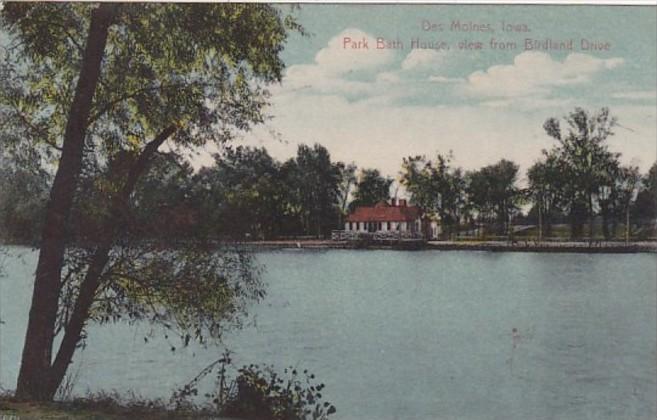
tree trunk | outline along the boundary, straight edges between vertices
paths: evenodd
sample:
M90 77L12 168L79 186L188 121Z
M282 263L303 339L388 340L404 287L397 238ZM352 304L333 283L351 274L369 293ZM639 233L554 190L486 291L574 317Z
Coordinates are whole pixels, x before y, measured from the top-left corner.
M541 201L538 206L538 243L542 243L543 233L543 213L542 208L543 206Z
M609 229L609 206L605 203L601 210L602 216L602 225L603 235L606 241L608 241L611 237Z
M593 234L594 230L593 225L594 220L593 209L593 200L592 195L590 192L588 195L588 203L589 235L589 242L590 244L593 240Z
M570 227L570 233L571 239L572 239L576 238L577 234L577 226L576 215L574 209L571 208L570 213L569 211Z
M514 241L514 235L511 217L511 213L508 209L507 205L505 200L505 227L507 235L509 241L513 243Z
M631 229L630 222L630 208L629 203L626 209L626 214L625 227L626 225L625 234L625 240L626 246L629 242Z
M548 214L545 217L545 237L548 238L552 237L552 222Z
M52 349L60 288L60 281L69 216L81 169L84 143L92 101L100 74L100 70L109 28L117 8L116 4L106 3L101 5L92 12L88 36L74 98L72 102L64 135L61 157L50 194L42 236L27 330L23 351L16 392L16 397L20 399L51 400L55 391L51 387L49 377L52 358Z
M617 210L614 210L615 214L612 215L611 227L611 231L610 234L612 238L616 238L617 236L618 225L619 221L619 217L620 217Z
M131 195L139 178L145 171L152 157L162 143L176 130L176 126L170 126L161 132L153 141L149 142L134 164L131 168L126 181L120 192L111 202L109 216L104 222L99 238L99 244L94 253L79 291L70 319L66 326L64 336L51 369L49 377L50 385L53 395L61 383L79 342L98 288L101 284L102 274L109 260L109 255L118 230L122 228L121 217L123 210Z

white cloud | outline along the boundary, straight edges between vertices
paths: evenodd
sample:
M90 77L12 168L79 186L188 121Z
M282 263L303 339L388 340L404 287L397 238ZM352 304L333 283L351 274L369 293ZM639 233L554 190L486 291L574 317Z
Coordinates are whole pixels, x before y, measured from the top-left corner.
M519 114L508 109L496 109L477 106L402 106L380 102L349 102L339 97L326 95L322 96L300 96L293 98L278 98L275 103L276 115L271 123L289 143L272 141L271 135L264 130L258 129L251 134L249 144L266 146L270 152L279 159L286 159L294 155L298 144L319 142L329 149L333 159L348 162L354 161L361 167L377 167L389 176L396 176L400 169L402 158L410 155L423 154L432 157L438 152L447 153L450 149L454 152L457 164L472 169L495 162L503 157L514 160L526 167L540 155L540 150L551 145L550 139L543 133L542 124L546 117L536 114Z
M365 82L353 81L348 80L330 73L320 66L316 65L293 65L287 71L282 86L284 92L288 93L310 89L315 92L324 94L347 93L366 94L372 90L371 84Z
M354 161L361 167L378 168L388 175L397 177L402 158L411 155L424 154L432 158L437 152L446 153L453 150L456 164L472 170L503 158L511 159L520 165L522 173L541 155L541 150L552 146L556 143L544 133L542 126L547 117L558 117L573 109L574 104L553 102L544 105L551 108L527 109L520 111L500 103L498 107L477 105L439 106L435 105L412 106L374 101L349 102L338 96L325 95L275 98L275 117L270 124L287 142L276 141L266 130L258 129L249 135L249 144L267 147L271 154L281 160L294 156L298 143L311 144L317 142L327 147L333 159L348 162ZM609 141L611 150L621 152L624 163L640 157L642 170L646 171L657 155L657 146L654 141L657 131L657 110L648 106L614 107L612 111L626 129L619 127Z
M466 80L465 79L459 78L453 78L441 76L431 76L427 79L431 82L440 83L462 83Z
M378 97L384 102L405 97L413 99L413 95L427 93L427 88L437 88L436 84L451 84L463 82L464 79L447 77L439 75L445 62L446 52L424 49L415 49L409 52L400 63L396 51L389 49L376 49L376 38L360 29L352 28L341 32L329 40L326 45L315 54L313 63L293 65L287 69L281 88L272 90L275 95L300 93L313 95L339 95L363 101ZM360 48L352 48L354 42Z
M639 100L648 100L657 98L657 91L654 90L650 91L638 91L618 92L611 95L612 98L620 99Z
M358 29L346 29L329 40L326 46L315 55L314 63L293 65L288 68L285 74L281 89L273 89L274 93L288 93L306 90L316 93L325 94L340 94L363 95L375 93L376 89L372 82L352 80L348 76L353 73L368 71L374 74L377 70L386 66L394 60L394 53L390 50L377 50L374 37ZM351 42L361 42L361 48L352 48Z
M524 172L540 154L541 150L554 144L543 131L542 125L547 117L563 115L588 98L552 94L555 87L585 84L593 80L595 76L624 64L621 58L602 59L584 54L571 54L562 60L555 60L548 53L528 52L517 55L512 64L493 66L464 78L443 72L446 61L443 53L430 50L413 50L405 58L395 57L392 51L372 50L375 38L357 29L349 29L335 36L316 55L312 63L289 66L281 87L273 91L271 114L275 117L266 127L260 127L244 136L248 144L267 147L272 155L281 160L294 156L298 143L321 143L329 149L333 159L348 162L354 161L361 167L375 167L392 176L398 175L402 158L409 155L454 151L456 163L470 170L494 162L503 157L516 161ZM623 158L631 159L640 156L655 156L656 110L645 106L611 109L623 125L635 131L618 131L611 141L612 149L623 153ZM369 40L369 50L343 49L345 36L357 41L364 37ZM618 92L615 97L622 99L644 98L654 92ZM283 142L270 133L279 132ZM473 97L480 103L473 104Z
M574 107L579 104L572 98L552 98L530 97L522 97L520 98L509 98L486 100L480 103L481 106L492 108L513 108L517 111L523 111L545 109L565 109Z
M574 53L569 55L562 61L554 60L548 53L529 51L517 55L512 65L496 65L489 68L485 71L478 71L471 74L468 78L468 83L464 91L467 95L490 97L517 97L549 94L553 86L572 85L590 82L595 74L621 66L625 61L621 58L600 59L586 54Z
M438 70L444 63L446 53L430 49L413 49L406 57L401 64L401 68L406 71L415 69L434 70Z
M325 72L333 74L342 74L355 71L376 69L391 63L394 58L394 51L387 49L376 49L376 38L367 33L355 28L351 28L343 31L331 39L326 47L322 48L315 56L315 63L322 68ZM361 42L361 48L352 48L352 44ZM364 47L366 43L367 48Z
M379 83L389 83L393 84L398 83L402 80L401 79L398 73L399 72L381 72L383 73L379 73L376 77L376 82Z

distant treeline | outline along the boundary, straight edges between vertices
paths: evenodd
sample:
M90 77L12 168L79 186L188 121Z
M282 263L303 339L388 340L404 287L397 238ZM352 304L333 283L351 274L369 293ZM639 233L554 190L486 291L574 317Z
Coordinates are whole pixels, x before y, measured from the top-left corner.
M263 149L240 147L226 150L216 157L215 164L196 172L179 156L173 153L159 153L152 162L148 172L139 182L129 203L124 203L121 222L125 227L124 234L133 238L161 238L180 239L206 237L220 239L260 239L304 235L323 236L335 229L346 205L349 189L345 192L344 177L355 179L355 167L331 161L328 151L318 144L312 147L303 145L298 148L297 156L283 163L276 161ZM7 242L38 243L52 178L42 169L15 164L5 157L0 168L0 238ZM118 154L105 165L90 165L83 173L72 217L71 241L92 242L119 182L108 174L122 174L121 166L129 167L129 154Z
M573 238L599 236L609 239L630 234L629 227L653 234L657 208L657 163L653 164L647 174L640 174L638 168L620 165L620 154L609 151L606 141L615 122L606 108L592 115L581 109L577 109L565 118L565 128L557 119L548 119L543 128L557 141L551 150L546 150L527 172L523 189L519 185L519 165L505 159L472 172L452 165L450 154L439 154L432 158L413 156L402 159L399 181L411 200L441 222L444 238L464 231L508 236L511 224L537 224L543 237L552 237L554 224L568 224L566 235ZM175 153L159 153L128 203L124 203L121 221L126 227L125 235L135 238L185 239L203 237L236 240L308 236L327 237L333 229L340 229L347 213L357 205L373 205L394 195L395 180L381 175L377 169L358 169L355 165L332 161L326 147L299 145L295 158L282 162L273 159L264 148L235 147L216 155L214 164L196 171ZM0 168L0 239L6 242L38 244L51 181L51 174L39 168L19 165L5 155ZM111 198L122 166L128 167L129 155L119 153L104 165L97 163L86 168L77 196L71 241L92 242Z

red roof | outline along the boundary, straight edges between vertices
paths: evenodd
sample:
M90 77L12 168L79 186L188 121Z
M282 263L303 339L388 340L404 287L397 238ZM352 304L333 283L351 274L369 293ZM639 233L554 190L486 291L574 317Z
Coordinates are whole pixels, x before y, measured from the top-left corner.
M421 209L416 206L408 206L404 205L400 206L392 206L382 202L373 207L357 207L354 212L348 215L346 221L349 222L405 222L413 221L421 217L422 213Z

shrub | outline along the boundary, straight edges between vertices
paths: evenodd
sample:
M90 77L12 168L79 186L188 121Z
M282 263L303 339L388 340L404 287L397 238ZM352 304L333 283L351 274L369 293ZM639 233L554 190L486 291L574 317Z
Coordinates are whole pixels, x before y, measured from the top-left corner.
M315 375L304 369L301 375L294 367L285 368L283 376L279 374L270 366L261 367L254 364L238 369L234 379L228 379L228 372L232 362L229 352L225 352L221 358L206 367L189 383L174 393L171 401L177 409L187 409L194 405L189 400L198 395L198 385L201 380L217 368L215 393L204 394L206 398L211 399L219 415L247 419L272 420L325 420L337 411L334 405L326 401L322 401L322 392L325 387L323 383L315 383Z
M223 415L246 418L281 420L324 420L337 411L330 402L322 402L322 391L326 385L313 383L315 376L306 370L300 376L297 370L291 367L284 370L284 375L279 375L270 367L261 368L257 365L249 365L238 370L239 374L236 379L236 390L230 395L221 411Z

